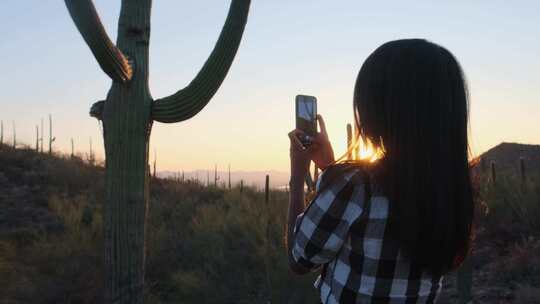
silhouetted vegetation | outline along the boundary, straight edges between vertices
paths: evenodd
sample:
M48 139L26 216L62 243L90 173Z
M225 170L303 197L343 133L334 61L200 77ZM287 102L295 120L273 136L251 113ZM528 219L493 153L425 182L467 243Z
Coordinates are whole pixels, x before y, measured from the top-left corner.
M288 273L283 240L283 231L286 220L287 193L280 191L271 191L269 206L264 204L264 194L244 185L240 193L240 185L228 190L212 186L208 187L194 180L152 179L149 217L147 231L147 247L145 303L265 303L270 300L274 303L293 303L316 302L317 295L311 287L316 275L296 278ZM0 152L0 192L3 196L0 205L4 211L7 204L32 210L43 209L47 216L58 227L49 229L39 221L45 221L32 215L16 221L9 227L2 226L0 245L0 276L3 287L0 291L0 301L8 303L101 303L103 272L102 198L103 188L101 167L91 166L81 160L37 154L29 149L14 149L3 146ZM39 185L39 191L16 197L7 201L3 191L8 188L31 189ZM40 203L30 204L14 201L17 197L38 198ZM2 218L20 217L18 214L7 214L3 211ZM270 284L266 281L269 269ZM265 267L267 261L271 267Z
M166 179L153 178L151 182L150 203L147 231L147 246L145 303L274 303L316 303L318 295L311 285L317 274L301 277L289 274L284 247L283 233L286 222L287 193L281 191L271 191L268 207L263 200L265 194L247 186L233 185L231 190L202 184L194 180ZM36 153L31 149L14 149L2 144L0 148L0 297L1 303L100 303L103 292L103 234L102 207L104 187L102 167L92 165L77 157L42 154ZM476 243L472 258L474 303L537 303L540 293L540 183L533 171L529 173L527 183L523 185L518 175L509 177L502 172L493 183L488 169L486 174L479 176L479 211ZM454 276L449 276L445 281L440 303L454 303L457 299Z

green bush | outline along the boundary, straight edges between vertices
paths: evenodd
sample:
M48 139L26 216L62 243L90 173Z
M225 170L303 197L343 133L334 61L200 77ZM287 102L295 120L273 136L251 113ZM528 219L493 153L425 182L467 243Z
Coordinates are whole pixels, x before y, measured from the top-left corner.
M6 279L0 292L1 298L7 303L99 303L102 287L102 223L99 209L96 209L93 224L85 225L82 221L83 209L86 204L86 199L83 195L74 200L56 197L52 197L49 201L49 207L62 221L65 227L64 232L54 234L40 233L29 245L17 246L15 242L1 242L0 261L1 277ZM10 267L1 267L2 263Z

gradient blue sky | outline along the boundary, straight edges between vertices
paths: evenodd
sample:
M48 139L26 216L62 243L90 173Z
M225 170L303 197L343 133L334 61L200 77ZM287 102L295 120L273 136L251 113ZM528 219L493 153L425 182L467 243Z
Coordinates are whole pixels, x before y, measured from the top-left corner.
M345 150L345 123L352 121L352 90L357 71L366 57L377 47L388 40L417 37L426 38L447 47L460 61L468 78L471 94L471 144L473 153L478 154L502 141L540 144L540 1L399 1L380 3L372 1L316 1L254 0L244 38L234 63L222 87L208 106L192 120L175 124L154 124L151 144L158 152L158 170L187 170L213 168L214 162L224 169L229 161L235 170L288 170L288 142L286 134L294 125L294 96L299 93L315 95L319 100L319 111L326 119L330 135L338 155ZM111 82L100 69L72 23L62 1L42 0L3 0L0 12L0 56L2 64L0 99L0 118L4 121L5 137L11 138L11 121L16 120L18 141L33 143L36 124L50 112L54 118L55 148L66 152L70 150L70 138L74 137L77 151L86 152L91 136L99 158L103 155L100 125L87 114L92 103L105 97ZM170 94L186 85L201 67L215 42L227 12L229 1L190 1L154 0L151 41L150 86L154 99ZM96 5L110 36L115 40L120 1L97 0Z

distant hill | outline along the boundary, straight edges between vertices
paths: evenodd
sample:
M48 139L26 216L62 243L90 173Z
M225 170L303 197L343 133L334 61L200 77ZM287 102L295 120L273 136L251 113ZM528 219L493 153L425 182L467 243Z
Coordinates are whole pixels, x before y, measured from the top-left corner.
M483 153L480 157L483 161L485 166L489 168L490 164L494 161L497 172L506 176L514 177L519 175L520 169L520 159L523 158L525 164L525 168L528 175L540 175L540 145L535 145L503 142ZM479 163L477 167L481 169L481 163Z

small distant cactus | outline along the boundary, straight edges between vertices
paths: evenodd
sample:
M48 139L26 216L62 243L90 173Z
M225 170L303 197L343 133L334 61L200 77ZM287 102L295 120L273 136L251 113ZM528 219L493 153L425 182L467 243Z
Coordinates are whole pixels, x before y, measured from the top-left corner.
M12 122L13 138L13 147L15 150L16 146L16 128L15 121Z
M521 180L523 185L525 185L526 181L526 174L525 159L522 157L520 157L520 174Z
M491 164L491 179L494 184L496 181L497 176L496 175L496 166L494 161L492 161Z
M354 122L354 127L353 142L354 146L353 153L353 159L357 160L359 157L360 149L358 144L355 144L359 141L360 131L357 124L355 123Z
M265 178L265 202L268 206L269 200L269 175L266 175Z
M347 159L350 160L352 159L352 127L350 123L349 122L346 126L347 134Z
M92 141L92 137L89 137L89 150L88 159L88 163L93 166L95 163L95 155L93 150Z
M36 125L36 135L35 150L37 152L39 152L39 127L40 126Z
M482 174L485 174L487 171L487 163L485 157L481 157L480 162L480 166Z
M264 212L267 216L266 221L265 248L266 252L264 260L265 262L266 281L267 287L267 292L268 296L267 303L272 303L272 288L270 272L271 272L270 259L270 249L271 251L270 242L270 221L269 212ZM265 180L265 207L268 208L269 206L269 198L270 192L269 179L269 175L266 175Z
M217 164L215 165L214 176L214 185L217 189L218 185L218 182L220 179L219 175L218 177L217 168Z
M43 153L44 149L43 151L43 144L44 128L44 122L42 117L41 122L41 128L40 145L40 153Z
M56 139L52 134L52 116L53 115L49 114L49 153L51 156L52 152L52 144L55 140Z
M156 149L154 149L154 155L153 170L153 177L155 180L156 176L156 170L157 154Z
M0 145L3 145L4 134L4 130L3 121L0 121Z
M231 167L229 163L228 168L228 189L231 190Z
M74 146L74 140L75 139L71 138L71 158L74 158L75 157Z

